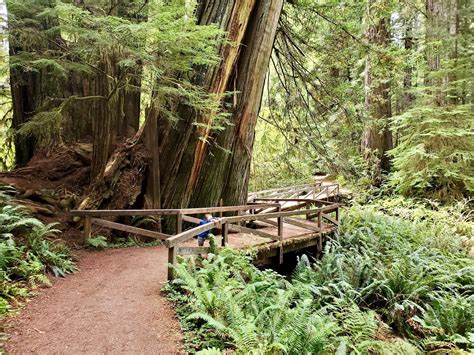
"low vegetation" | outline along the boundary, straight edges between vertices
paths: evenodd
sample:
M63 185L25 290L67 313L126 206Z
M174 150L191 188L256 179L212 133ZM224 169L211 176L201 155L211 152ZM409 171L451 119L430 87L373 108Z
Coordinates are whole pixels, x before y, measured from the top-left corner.
M167 289L169 297L175 302L182 326L185 331L189 352L206 348L209 354L225 349L234 349L239 353L361 353L384 353L411 354L432 351L454 352L461 350L474 351L474 261L469 255L473 243L474 225L465 203L449 208L399 198L373 201L370 206L354 206L346 209L338 236L327 243L323 259L314 262L302 256L291 278L286 278L272 271L258 269L252 265L250 257L228 249L209 255L208 259L183 262L176 268L177 278Z
M56 276L62 276L77 270L70 250L56 239L60 231L54 228L56 224L45 224L39 220L30 216L24 207L15 203L10 196L9 191L2 190L0 194L0 317L9 312L14 304L31 294L31 290L40 285L50 285L48 274L52 274Z

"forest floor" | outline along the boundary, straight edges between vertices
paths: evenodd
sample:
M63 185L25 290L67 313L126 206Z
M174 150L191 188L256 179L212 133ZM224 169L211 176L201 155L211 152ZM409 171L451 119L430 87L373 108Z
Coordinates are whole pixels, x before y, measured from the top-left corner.
M27 304L18 316L10 319L6 330L10 337L4 345L8 354L40 353L44 354L73 353L103 354L108 353L146 353L175 354L180 352L182 337L178 321L171 306L160 292L161 287L166 281L167 270L166 266L167 251L163 245L156 247L112 249L99 252L88 252L84 251L79 253L79 271L63 279L54 279L52 287L43 290Z

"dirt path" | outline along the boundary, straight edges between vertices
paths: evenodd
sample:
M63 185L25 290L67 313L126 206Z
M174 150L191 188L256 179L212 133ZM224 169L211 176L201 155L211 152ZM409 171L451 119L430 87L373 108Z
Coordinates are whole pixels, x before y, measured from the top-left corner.
M11 354L39 353L44 354L112 354L175 354L179 352L181 341L180 327L172 309L159 291L166 279L166 265L167 255L165 247L150 247L148 248L131 248L82 253L79 262L80 271L66 278L55 281L54 286L43 291L28 304L18 317L13 319L7 331L11 336L6 345L7 352Z

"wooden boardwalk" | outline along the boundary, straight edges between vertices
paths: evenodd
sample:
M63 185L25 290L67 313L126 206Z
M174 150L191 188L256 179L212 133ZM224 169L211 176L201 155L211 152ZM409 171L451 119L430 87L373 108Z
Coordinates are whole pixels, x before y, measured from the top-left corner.
M199 247L195 238L202 232L209 231L214 234L220 247L226 246L238 249L256 249L258 259L267 259L275 256L278 263L283 263L285 253L316 246L321 251L325 236L334 232L339 223L339 205L336 201L339 193L339 187L333 184L329 185L317 184L313 185L303 185L289 188L268 190L249 195L249 201L247 205L178 209L130 210L80 210L70 211L73 216L83 217L84 234L85 239L90 237L93 226L112 229L134 234L163 240L168 249L168 263L174 265L179 254L183 256L205 254L210 250L207 245ZM175 224L175 233L168 234L136 227L109 220L124 216L150 216L172 218ZM205 213L212 213L217 218L206 224L196 226ZM168 278L173 279L173 269L169 268Z

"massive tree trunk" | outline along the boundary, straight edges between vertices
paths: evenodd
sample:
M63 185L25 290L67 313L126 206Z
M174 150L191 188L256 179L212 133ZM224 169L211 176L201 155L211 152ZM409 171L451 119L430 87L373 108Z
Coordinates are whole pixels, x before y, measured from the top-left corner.
M237 92L234 97L231 125L214 137L216 143L212 147L211 152L207 155L204 168L197 184L191 186L195 189L192 199L192 205L216 205L221 198L226 205L246 203L251 160L255 135L255 126L260 108L265 79L282 6L282 1L268 1L260 3L254 12L244 42L244 46L231 82Z
M128 82L127 86L121 88L110 97L110 80L102 71L92 74L70 72L67 79L59 80L44 68L33 70L27 66L26 70L21 66L22 60L16 59L23 53L40 53L48 51L48 56L61 55L65 45L59 33L50 29L58 25L57 18L47 17L39 22L37 15L43 9L54 6L55 2L50 0L31 1L31 6L9 6L19 13L13 13L15 21L9 23L10 39L10 54L12 62L10 71L13 108L12 127L17 130L39 112L54 108L63 100L71 100L64 110L60 133L56 132L57 139L52 142L43 142L50 144L63 142L72 143L79 141L92 141L94 146L92 178L99 177L116 142L131 136L139 129L141 68L132 73L123 73L117 64L120 59L116 57L116 53L104 53L98 67L105 67L108 74ZM33 155L38 145L34 136L15 135L16 166L25 166ZM104 6L108 9L114 9L114 14L118 16L130 17L129 9L124 8L129 5L126 0L112 1ZM32 27L32 33L42 41L22 41L17 32L24 29L25 24ZM75 0L77 6L88 6L81 0ZM103 96L107 99L87 99L85 98ZM77 58L68 58L73 61ZM136 18L136 13L132 20Z
M50 0L41 0L22 7L17 6L7 1L7 10L10 15L8 23L9 29L10 79L13 115L12 122L12 128L17 131L37 113L40 108L44 106L48 97L58 97L61 91L56 82L56 78L45 69L33 70L22 64L17 58L20 54L39 52L49 49L57 50L55 44L60 38L59 32L51 31L57 24L57 18L45 17L39 21L36 17L37 13L52 6L54 2ZM35 138L16 134L14 139L15 151L15 166L20 167L26 165L33 155L37 146ZM40 30L43 34L39 40L29 40L20 35L19 31L24 31L27 25L33 32ZM56 83L51 85L50 80Z
M388 121L391 116L390 84L388 77L382 77L375 68L375 61L373 57L381 54L369 53L366 59L365 78L365 106L368 118L367 126L363 133L362 140L362 150L366 159L374 155L380 160L379 168L383 171L388 171L390 167L390 160L387 155L387 151L393 148L392 135L389 129ZM381 18L370 24L366 33L367 42L375 48L383 49L388 47L390 39L388 28L389 18ZM369 21L377 17L374 13L373 5L377 0L368 0L368 13Z
M224 106L229 104L222 95L226 91L237 91L231 101L232 106L230 124L221 132L216 134L208 128L197 128L192 124L196 122L211 125L209 117L197 117L187 106L179 106L180 120L176 126L160 118L159 125L161 162L162 206L166 208L188 206L194 193L192 205L214 205L224 196L227 202L234 201L244 202L246 192L250 158L252 149L255 123L259 108L266 72L283 0L276 0L261 2L250 0L235 1L223 0L220 1L202 1L197 11L199 23L204 24L216 23L228 32L228 39L238 45L224 44L221 49L221 62L214 68L197 72L196 81L212 93L216 93ZM235 168L233 177L229 178L230 170ZM233 179L237 179L241 182L239 187ZM223 194L234 195L229 199Z

